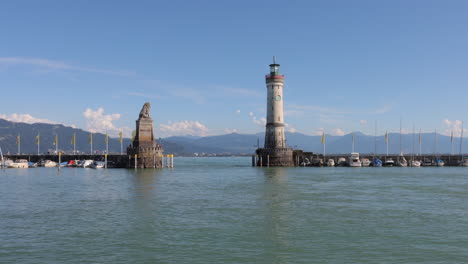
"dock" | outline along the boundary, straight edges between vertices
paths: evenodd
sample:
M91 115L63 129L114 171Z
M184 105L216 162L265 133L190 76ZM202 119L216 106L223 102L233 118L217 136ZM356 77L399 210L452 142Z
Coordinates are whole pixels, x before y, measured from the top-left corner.
M30 162L36 163L42 160L50 160L58 163L63 162L67 162L71 160L83 160L106 161L106 155L100 154L93 154L95 155L87 154L64 154L60 155L54 154L8 154L3 156L6 159L17 160L24 159ZM135 168L135 157L130 155L124 154L108 154L107 157L107 168ZM171 168L175 165L173 159L174 155L163 155L160 159L155 161L154 168L159 168L166 167ZM156 164L156 162L160 162L162 164Z

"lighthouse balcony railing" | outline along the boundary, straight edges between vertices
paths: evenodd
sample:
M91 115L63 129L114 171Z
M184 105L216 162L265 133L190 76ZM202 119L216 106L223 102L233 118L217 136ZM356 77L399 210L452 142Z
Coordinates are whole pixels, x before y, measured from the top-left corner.
M284 79L284 75L266 75L264 76L268 79Z

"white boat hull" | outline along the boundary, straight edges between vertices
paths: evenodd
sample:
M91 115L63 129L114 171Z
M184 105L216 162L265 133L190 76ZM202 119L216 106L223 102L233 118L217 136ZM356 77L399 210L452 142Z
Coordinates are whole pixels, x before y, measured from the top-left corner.
M29 165L26 163L12 163L8 165L8 168L29 168Z

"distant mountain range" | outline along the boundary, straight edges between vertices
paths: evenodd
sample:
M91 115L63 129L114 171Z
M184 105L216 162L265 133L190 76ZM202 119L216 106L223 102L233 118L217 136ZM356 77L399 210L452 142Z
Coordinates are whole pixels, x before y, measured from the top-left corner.
M78 151L90 153L90 146L88 140L89 132L79 129L58 125L37 123L35 124L17 123L0 119L0 146L4 152L17 153L16 136L21 134L21 153L37 153L37 146L34 141L38 132L41 136L40 153L56 149L53 143L54 135L58 134L60 151L73 151L71 141L72 135L76 132L76 146ZM158 140L163 146L167 154L171 153L178 155L192 156L195 152L202 156L208 154L227 155L252 154L257 147L257 141L261 147L264 141L264 133L250 134L241 134L233 133L224 135L202 137L190 136L180 136L163 138ZM362 153L372 153L376 152L381 154L386 153L385 136L374 137L358 132L354 132L355 151ZM310 152L323 153L323 148L321 141L321 136L311 136L298 133L286 133L287 145ZM436 139L433 133L423 133L421 137L422 153L451 153L450 137L438 134ZM342 136L336 136L326 135L326 153L350 153L352 149L352 133ZM401 148L403 153L412 153L414 144L414 151L419 152L419 134L402 134ZM400 149L399 133L389 133L389 153L398 154ZM93 149L102 152L105 148L105 134L96 133L93 137ZM118 138L109 138L109 153L120 153L120 144ZM453 138L453 153L459 153L460 147L460 138ZM125 138L123 142L124 152L131 143L131 139ZM463 153L468 148L463 147Z

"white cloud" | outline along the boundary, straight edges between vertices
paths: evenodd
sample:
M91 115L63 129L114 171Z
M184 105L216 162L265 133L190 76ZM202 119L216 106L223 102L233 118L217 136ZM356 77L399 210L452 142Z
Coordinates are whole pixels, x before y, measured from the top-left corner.
M257 119L254 115L252 118L252 122L258 125L263 127L264 126L266 125L266 119L262 117L263 118Z
M225 130L224 128L224 133L229 134L233 133L237 133L239 131L236 129L232 129L226 128Z
M313 135L322 135L324 131L324 128L319 128L315 130L312 134Z
M70 64L64 62L45 59L39 58L33 58L11 57L0 57L0 66L9 67L22 65L26 65L38 67L42 69L55 70L79 71L86 72L99 73L115 75L128 76L132 76L136 73L129 71L119 71L89 67L83 67Z
M58 122L52 121L47 119L37 118L29 114L20 114L15 113L11 114L0 114L0 118L3 119L13 122L18 122L31 124L36 123L56 124L60 124Z
M101 107L94 111L90 108L87 108L83 114L86 119L86 130L95 133L108 133L113 136L117 136L121 130L125 137L130 137L132 129L128 127L117 128L113 123L113 122L120 119L121 115L116 113L117 114L110 114L108 115L104 114L104 108Z
M334 128L336 129L332 129L331 134L337 136L341 136L345 135L345 133L343 129L339 128Z
M264 127L266 124L266 118L262 117L263 118L257 119L257 118L254 114L253 112L249 112L249 116L250 116L253 123L259 126Z
M197 121L192 121L184 120L186 121L174 122L170 121L166 124L160 124L157 130L157 137L180 136L190 135L195 136L207 136L210 134L210 130L204 125Z
M441 133L447 136L450 136L453 130L453 135L455 136L459 136L461 135L462 127L462 121L460 120L456 120L452 121L448 119L444 119L443 122L446 127L444 131ZM465 134L468 130L468 129L465 128L463 130Z
M361 125L367 125L368 121L366 120L361 120L359 121Z

